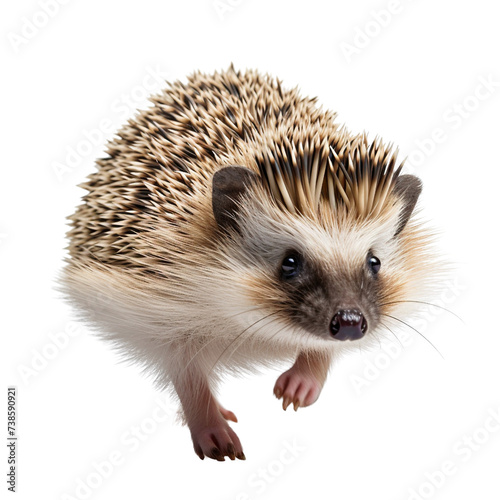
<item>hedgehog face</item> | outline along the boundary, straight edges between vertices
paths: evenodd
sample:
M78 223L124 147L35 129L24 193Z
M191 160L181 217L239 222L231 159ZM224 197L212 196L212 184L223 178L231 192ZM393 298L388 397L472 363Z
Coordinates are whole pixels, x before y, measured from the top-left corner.
M314 216L288 212L275 203L262 188L248 189L254 174L247 170L237 172L242 167L229 167L213 184L224 193L226 205L221 213L221 196L214 195L214 213L219 224L231 233L230 240L235 243L227 249L235 266L240 265L252 303L270 311L288 328L276 333L276 337L283 337L292 332L299 343L314 344L318 342L356 340L374 333L380 328L383 317L391 311L388 302L397 303L400 294L405 295L405 286L416 277L407 275L410 269L405 258L410 243L404 228L413 210L421 185L405 176L388 199L387 208L380 211L375 218L356 218L343 209L333 213L329 205L322 204ZM237 176L243 173L245 181L238 189ZM220 180L226 175L225 189Z
M242 224L241 247L253 259L252 276L249 285L254 303L260 304L272 311L277 311L283 322L291 326L291 330L296 332L308 342L308 336L327 341L359 340L366 334L374 333L380 325L385 289L393 274L398 272L392 255L398 250L392 241L397 221L397 216L378 226L365 224L363 228L336 223L320 225L310 219L284 213L279 220L277 214L261 213L257 216L248 216Z
M369 251L365 259L355 259L356 262L347 262L332 251L330 255L308 256L293 251L288 253L282 262L278 286L283 294L282 305L284 312L293 323L321 338L340 340L359 340L369 329L373 331L378 323L380 298L379 287L380 283L369 261L374 258ZM338 269L333 269L337 265Z

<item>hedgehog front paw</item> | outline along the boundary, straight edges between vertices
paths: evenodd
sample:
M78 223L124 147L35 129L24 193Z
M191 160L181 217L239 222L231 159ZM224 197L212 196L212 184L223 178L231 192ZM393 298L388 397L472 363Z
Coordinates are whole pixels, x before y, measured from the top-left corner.
M294 366L284 373L278 378L274 388L274 395L279 399L283 399L282 407L285 411L292 402L295 412L300 407L306 407L312 404L317 400L322 389L323 384L319 381L310 373L306 373Z
M219 422L210 426L199 429L192 429L191 434L195 451L198 456L203 460L205 456L218 461L224 461L226 456L233 460L237 458L244 461L246 458L243 452L241 443L238 437L225 421L221 420Z

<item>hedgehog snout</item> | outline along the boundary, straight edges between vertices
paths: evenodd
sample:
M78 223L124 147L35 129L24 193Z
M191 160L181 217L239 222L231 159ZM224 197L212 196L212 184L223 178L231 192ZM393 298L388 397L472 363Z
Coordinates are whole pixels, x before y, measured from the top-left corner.
M353 309L344 309L338 311L334 316L330 324L330 331L335 340L357 340L363 337L367 329L367 322L363 314L359 310Z

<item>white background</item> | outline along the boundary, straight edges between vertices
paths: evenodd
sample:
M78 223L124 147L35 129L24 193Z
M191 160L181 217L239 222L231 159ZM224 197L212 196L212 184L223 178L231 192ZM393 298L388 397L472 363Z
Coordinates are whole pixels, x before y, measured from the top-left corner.
M48 1L35 1L3 2L1 17L1 224L2 432L5 436L6 388L11 384L18 386L18 499L117 498L293 499L316 498L391 500L499 498L500 430L500 418L498 201L500 84L498 11L490 0L469 2L418 0L271 2L262 0L182 1ZM232 60L238 69L253 68L279 76L287 87L299 85L304 95L314 95L354 132L366 131L399 145L412 170L423 179L422 214L440 233L439 248L455 268L438 302L459 315L465 324L440 308L426 311L416 326L437 346L444 359L413 330L399 330L405 349L388 339L378 350L349 357L335 366L318 402L309 408L284 413L271 391L279 369L249 379L229 380L221 389L221 401L240 418L235 427L244 445L247 461L228 462L200 461L193 452L188 430L175 422L175 409L136 368L120 364L115 353L74 323L70 312L52 289L64 255L65 217L73 212L83 192L75 186L92 170L95 158L103 154L103 144L136 108L147 105L145 95L162 87L159 78L180 79L198 68L207 72L227 68ZM2 491L6 491L7 447L1 446ZM168 417L157 401L168 406Z

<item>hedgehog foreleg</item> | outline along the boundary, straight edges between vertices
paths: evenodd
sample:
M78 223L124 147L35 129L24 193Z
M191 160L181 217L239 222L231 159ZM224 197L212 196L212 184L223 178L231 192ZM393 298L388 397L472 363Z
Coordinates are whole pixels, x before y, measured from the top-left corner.
M188 370L182 371L182 376L173 379L173 383L181 403L186 422L190 430L195 452L202 460L206 456L215 460L224 461L225 455L232 460L236 458L244 461L245 457L239 438L229 425L226 420L236 421L235 415L221 406L213 395L207 377L203 375L203 372L192 363Z
M295 411L300 407L305 407L314 403L318 398L327 376L331 360L331 356L323 353L311 352L301 352L297 358L293 366L279 377L274 388L274 394L279 399L284 399L282 404L284 411L292 402Z

